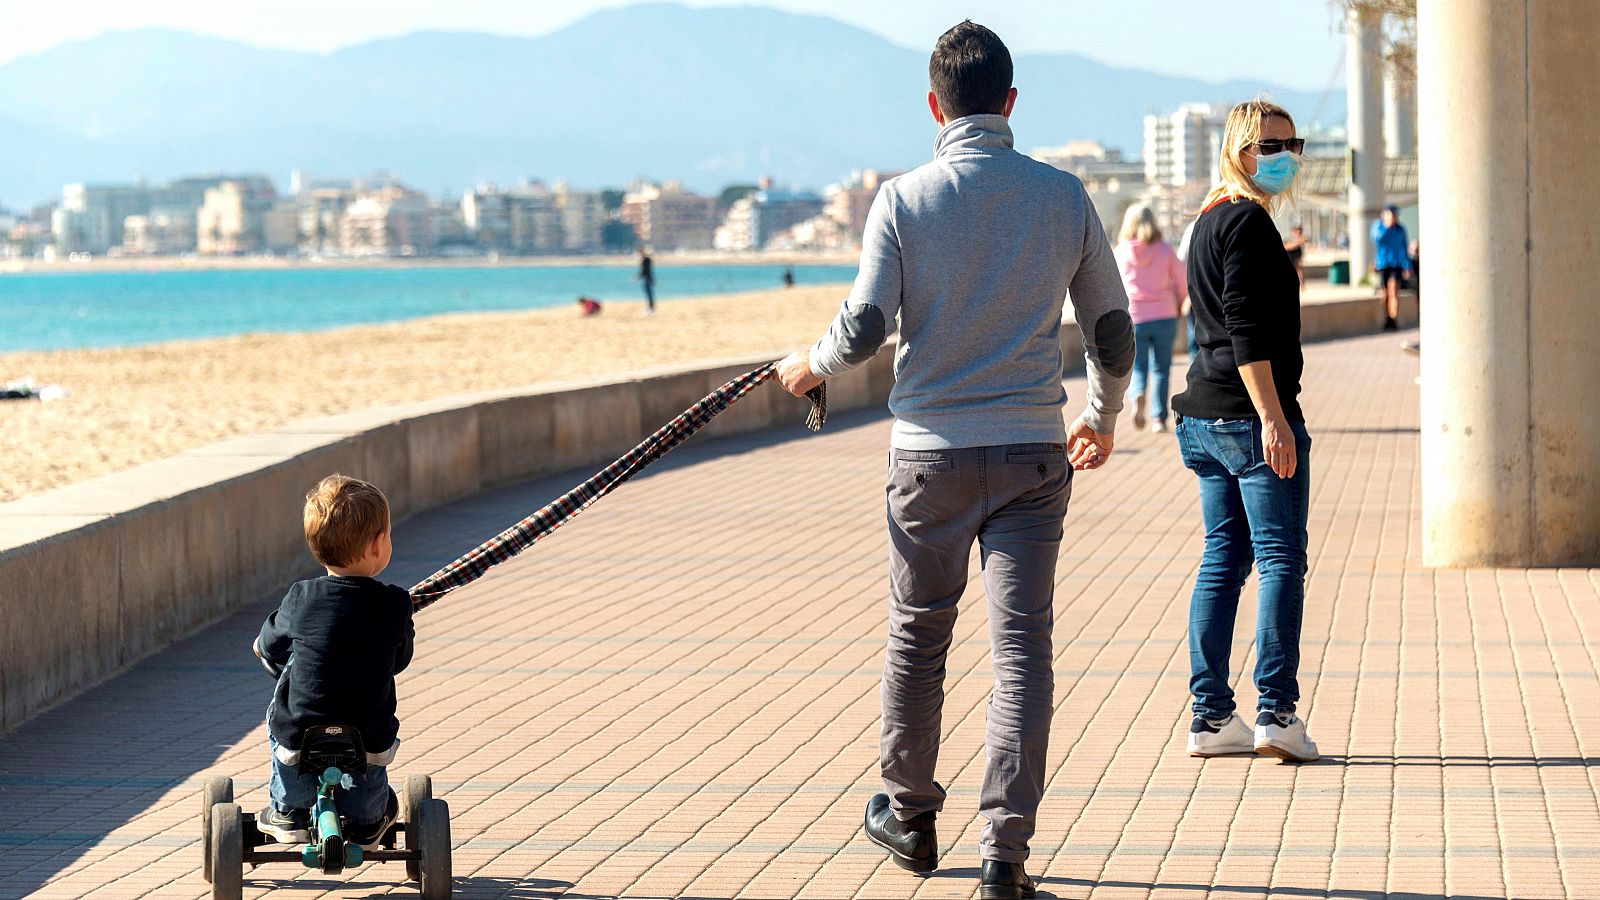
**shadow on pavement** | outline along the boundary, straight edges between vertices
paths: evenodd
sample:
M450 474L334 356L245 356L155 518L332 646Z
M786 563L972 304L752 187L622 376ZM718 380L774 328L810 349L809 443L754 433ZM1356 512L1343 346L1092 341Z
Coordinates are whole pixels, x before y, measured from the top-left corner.
M1330 900L1507 900L1502 895L1448 894L1359 890L1344 890L1335 888L1222 884L1077 878L1035 875L1039 885L1038 897L1071 900L1087 896L1096 889L1124 889L1148 892L1194 892L1198 895L1211 898L1225 898L1230 895L1312 897ZM966 879L976 886L981 871L976 867L938 869L929 879Z
M1359 890L1284 886L1244 885L1078 879L1051 877L1040 887L1047 887L1052 884L1086 891L1098 888L1119 888L1148 891L1191 891L1208 897L1225 898L1230 895L1312 897L1330 900L1507 900L1501 895L1453 894L1423 893L1403 891Z
M1372 755L1324 756L1319 761L1310 765L1374 766L1457 767L1589 767L1600 766L1600 757L1585 757L1481 756Z
M598 895L570 892L571 883L552 879L488 877L471 876L454 878L452 896L458 900L550 900L555 897L570 900L604 900ZM309 894L314 891L337 891L346 896L360 897L364 900L377 900L396 896L395 884L377 881L344 882L300 879L284 887L285 894L304 889ZM416 886L412 882L398 892L402 896ZM259 883L251 886L248 880L246 886L275 887L269 883ZM371 892L364 895L357 893L364 890Z

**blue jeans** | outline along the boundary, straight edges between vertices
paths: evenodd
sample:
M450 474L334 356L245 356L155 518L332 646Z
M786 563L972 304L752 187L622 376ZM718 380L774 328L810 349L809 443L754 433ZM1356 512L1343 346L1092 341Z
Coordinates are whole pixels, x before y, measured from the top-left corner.
M355 785L349 789L337 789L336 804L341 814L348 822L366 825L378 822L386 813L390 790L385 767L369 767L365 773L350 773ZM272 772L269 784L269 797L274 808L281 812L310 809L316 801L319 773L300 772L298 767L283 764L276 755L278 743L269 734L269 748L272 752Z
M1136 348L1130 388L1134 397L1145 395L1148 380L1151 396L1151 417L1159 421L1168 419L1168 405L1170 394L1170 374L1173 346L1176 338L1177 320L1173 318L1134 324Z
M1234 693L1229 685L1229 659L1240 592L1254 564L1259 576L1255 680L1259 693L1258 709L1291 712L1300 698L1297 678L1307 556L1311 440L1302 422L1290 422L1298 453L1295 476L1281 480L1264 461L1261 422L1257 419L1206 420L1182 418L1175 431L1184 464L1198 475L1205 528L1205 548L1191 600L1189 634L1194 715L1222 720L1235 711Z
M1199 347L1197 338L1195 316L1192 310L1187 316L1187 328L1188 352L1191 363L1198 354Z

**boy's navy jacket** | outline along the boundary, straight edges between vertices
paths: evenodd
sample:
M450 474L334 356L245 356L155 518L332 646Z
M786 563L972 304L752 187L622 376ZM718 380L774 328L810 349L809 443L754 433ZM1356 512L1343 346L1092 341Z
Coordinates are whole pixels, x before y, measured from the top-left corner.
M358 729L367 752L384 753L395 741L397 732L395 675L405 669L413 656L414 634L411 599L406 589L361 576L326 576L296 583L263 625L255 646L264 658L283 668L268 713L268 730L281 746L299 751L306 727L317 725L348 725Z

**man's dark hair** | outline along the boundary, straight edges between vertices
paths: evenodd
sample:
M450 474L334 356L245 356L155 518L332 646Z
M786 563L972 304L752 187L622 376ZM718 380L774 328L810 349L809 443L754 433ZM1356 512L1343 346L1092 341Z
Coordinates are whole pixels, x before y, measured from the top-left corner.
M947 121L965 116L985 113L1002 114L1013 80L1013 64L1008 49L994 32L968 19L946 31L939 39L929 62L930 86Z

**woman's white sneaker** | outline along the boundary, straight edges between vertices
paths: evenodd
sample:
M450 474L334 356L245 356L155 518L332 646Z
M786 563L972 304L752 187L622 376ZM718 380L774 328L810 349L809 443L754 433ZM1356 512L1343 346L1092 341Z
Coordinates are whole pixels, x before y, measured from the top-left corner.
M1309 737L1304 720L1292 713L1276 713L1263 709L1257 716L1254 738L1254 752L1293 762L1311 762L1320 758L1317 746Z
M1255 750L1254 735L1249 727L1237 714L1231 714L1224 720L1211 720L1198 716L1194 717L1190 727L1187 744L1188 755L1195 757L1209 757L1225 755L1251 753Z

